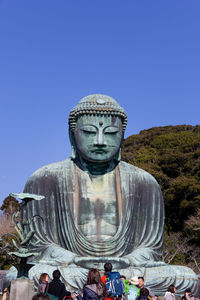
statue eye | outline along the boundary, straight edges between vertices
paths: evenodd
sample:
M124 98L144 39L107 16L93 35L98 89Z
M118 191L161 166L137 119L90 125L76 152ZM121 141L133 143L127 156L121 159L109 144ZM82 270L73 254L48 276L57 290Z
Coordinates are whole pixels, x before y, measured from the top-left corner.
M82 126L81 129L83 131L89 133L96 133L97 131L95 127L88 125L84 125L86 126Z
M119 128L117 127L107 127L106 129L105 127L104 133L113 134L119 132Z

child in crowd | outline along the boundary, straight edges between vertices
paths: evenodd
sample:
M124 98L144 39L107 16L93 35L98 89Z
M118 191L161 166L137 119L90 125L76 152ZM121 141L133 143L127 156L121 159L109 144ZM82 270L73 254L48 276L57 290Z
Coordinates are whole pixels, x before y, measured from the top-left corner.
M151 300L151 297L149 295L149 290L146 288L141 288L140 291L140 296L136 299L139 300Z
M47 273L43 273L40 275L38 289L37 291L39 294L42 293L44 294L48 289L48 287L49 275Z

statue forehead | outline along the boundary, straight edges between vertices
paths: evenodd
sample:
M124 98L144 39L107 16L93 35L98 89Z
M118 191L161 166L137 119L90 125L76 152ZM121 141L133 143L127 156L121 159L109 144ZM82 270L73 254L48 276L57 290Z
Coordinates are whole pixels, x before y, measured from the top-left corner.
M69 127L71 131L74 131L76 127L77 120L78 120L80 116L104 116L113 117L111 116L119 117L121 118L122 126L124 132L127 124L127 115L124 109L118 104L116 100L115 100L109 96L101 94L96 94L94 95L90 95L83 98L80 101L71 111L70 113L68 123L69 121Z
M77 118L77 122L76 126L80 126L86 124L92 125L105 127L106 126L117 126L122 127L122 121L120 117L119 116L103 115L81 115Z

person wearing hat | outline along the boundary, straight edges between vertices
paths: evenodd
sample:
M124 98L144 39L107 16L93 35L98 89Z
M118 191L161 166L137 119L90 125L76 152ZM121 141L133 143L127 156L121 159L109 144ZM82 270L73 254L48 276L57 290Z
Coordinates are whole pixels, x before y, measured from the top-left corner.
M137 276L133 276L132 278L128 280L129 279L123 279L126 277L121 276L122 281L123 280L125 287L125 299L131 300L135 300L140 294L140 289L137 287L138 283L138 278Z

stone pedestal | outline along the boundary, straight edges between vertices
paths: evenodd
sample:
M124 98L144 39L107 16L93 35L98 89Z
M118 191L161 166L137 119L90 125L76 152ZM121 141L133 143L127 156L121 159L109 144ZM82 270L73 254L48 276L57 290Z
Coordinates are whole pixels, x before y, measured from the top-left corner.
M11 300L32 300L32 298L34 294L34 282L33 280L25 279L17 279L11 281L10 299Z

